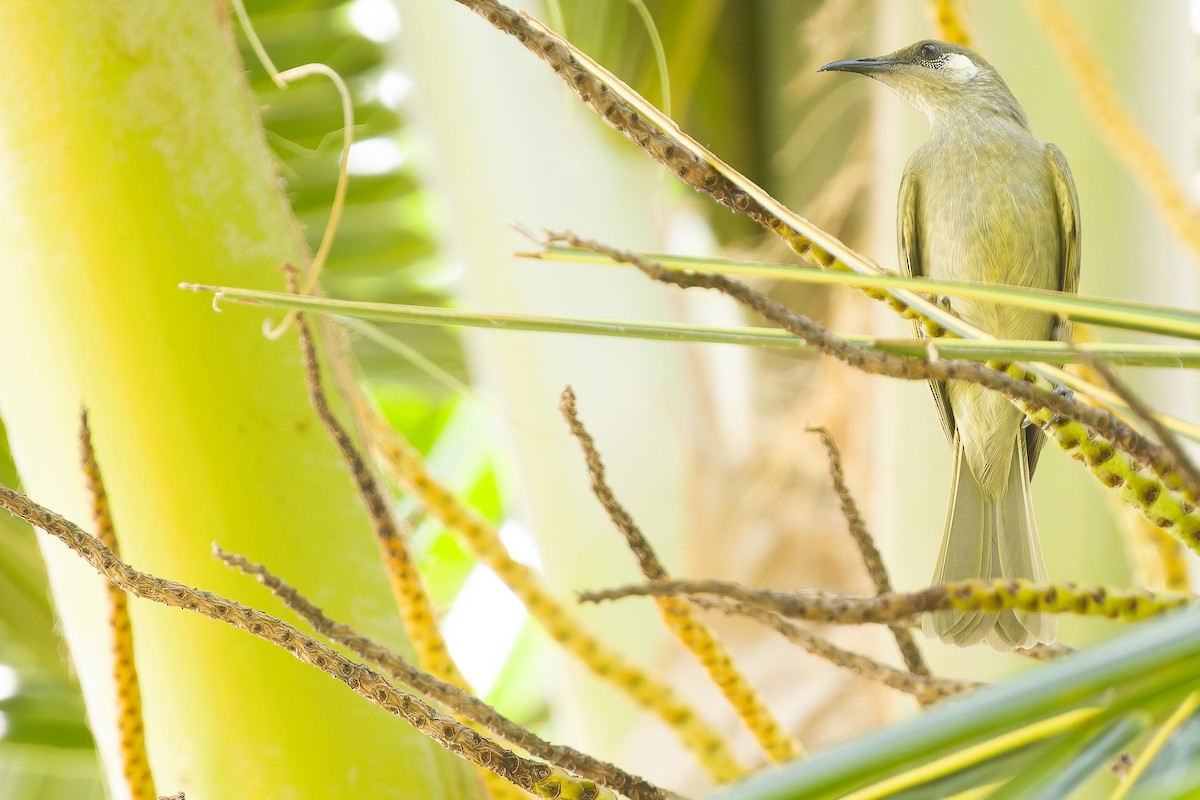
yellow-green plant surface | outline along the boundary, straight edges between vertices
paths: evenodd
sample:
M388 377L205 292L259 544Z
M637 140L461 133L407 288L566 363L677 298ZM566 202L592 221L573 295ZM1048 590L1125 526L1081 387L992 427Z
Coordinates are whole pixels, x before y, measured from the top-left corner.
M399 626L368 525L345 467L308 406L294 333L274 343L261 336L261 315L230 307L220 316L175 289L180 280L201 280L279 289L278 263L300 260L298 232L280 194L220 3L143 0L117 4L15 1L0 5L0 40L7 66L0 81L0 231L6 254L0 262L0 404L24 485L35 497L83 523L89 518L74 436L80 405L87 405L125 555L138 566L275 611L280 608L255 586L210 558L212 541L271 565L335 615L396 644ZM406 726L278 650L212 622L134 601L131 607L145 707L148 751L160 791L196 798L471 797L477 792L471 773ZM55 543L45 542L51 581L101 750L109 764L115 751L102 584L94 573Z

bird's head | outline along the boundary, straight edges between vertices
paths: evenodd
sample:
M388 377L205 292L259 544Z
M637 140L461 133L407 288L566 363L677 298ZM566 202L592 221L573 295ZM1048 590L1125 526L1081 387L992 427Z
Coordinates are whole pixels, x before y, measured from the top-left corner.
M996 114L1028 127L1024 113L999 74L984 58L968 48L935 40L924 40L883 56L837 61L822 66L818 71L837 71L859 73L875 79L889 86L922 112L935 124L942 120L958 118L964 115Z

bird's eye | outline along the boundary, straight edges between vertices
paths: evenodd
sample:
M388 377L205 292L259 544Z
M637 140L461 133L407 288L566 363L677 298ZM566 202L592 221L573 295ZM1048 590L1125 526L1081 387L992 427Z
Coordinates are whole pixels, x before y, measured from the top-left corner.
M940 48L936 45L932 43L924 43L918 49L917 54L922 60L929 61L937 59L941 54Z

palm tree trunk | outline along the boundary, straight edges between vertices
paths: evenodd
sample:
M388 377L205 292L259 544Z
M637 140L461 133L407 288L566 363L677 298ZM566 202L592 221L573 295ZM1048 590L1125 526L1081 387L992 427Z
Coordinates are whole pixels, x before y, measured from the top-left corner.
M262 313L231 307L216 315L207 300L178 291L181 280L280 288L279 263L301 259L297 228L282 196L220 3L141 0L118 4L16 1L0 9L0 43L9 66L0 77L0 237L7 253L0 263L0 406L25 488L33 497L85 525L91 521L74 439L80 406L88 407L125 557L142 569L280 611L258 586L218 565L209 553L212 542L266 563L340 618L396 645L402 637L368 525L347 472L307 403L294 332L274 343L261 336ZM150 757L161 793L186 792L189 799L244 797L473 797L475 781L464 767L410 729L278 649L205 619L135 601L132 611ZM108 773L116 777L112 694L101 580L58 544L42 543L56 600ZM113 797L126 796L113 777Z

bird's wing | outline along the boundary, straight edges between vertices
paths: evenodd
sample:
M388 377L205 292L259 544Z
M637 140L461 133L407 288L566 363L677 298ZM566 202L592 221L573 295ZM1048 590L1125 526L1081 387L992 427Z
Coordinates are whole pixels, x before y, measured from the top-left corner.
M910 170L905 170L899 191L897 228L898 250L903 271L909 277L920 277L926 274L921 258L920 233L918 222L919 195L917 178ZM930 386L947 439L953 443L955 426L944 381L930 381ZM914 329L917 336L923 336L924 332L919 320L914 320Z
M1077 293L1080 271L1080 221L1077 192L1071 173L1064 155L1058 147L1046 142L1045 149L1057 203L1060 243L1059 291ZM1064 340L1070 336L1069 324L1062 322L1054 338Z
M1078 291L1080 271L1080 219L1077 192L1066 158L1058 147L1050 143L1045 143L1044 148L1055 197L1058 221L1060 262L1058 266L1058 287L1060 291L1074 293ZM1026 432L1030 476L1036 467L1045 438L1035 426L1030 426ZM1066 341L1071 338L1071 323L1064 318L1060 318L1053 330L1051 339Z

